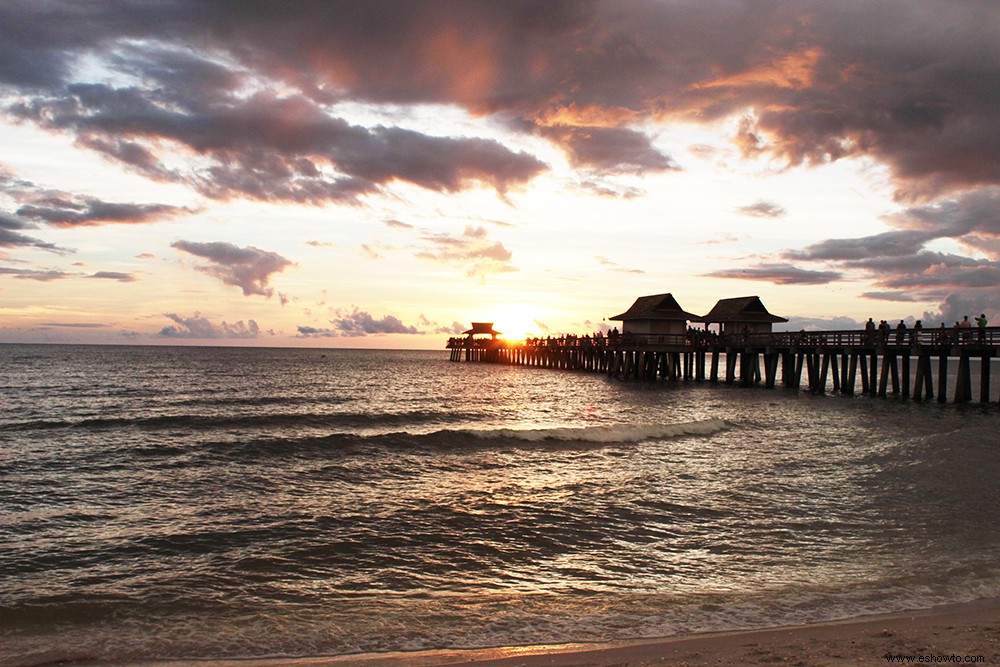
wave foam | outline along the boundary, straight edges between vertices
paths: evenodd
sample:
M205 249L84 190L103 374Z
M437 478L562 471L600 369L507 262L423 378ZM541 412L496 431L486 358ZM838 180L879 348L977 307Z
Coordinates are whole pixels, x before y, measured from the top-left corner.
M638 442L646 440L670 438L692 435L708 435L728 428L728 424L722 419L715 418L698 421L668 424L628 424L603 426L531 429L505 429L461 430L460 433L482 439L508 439L541 442L547 441L609 443L622 442Z

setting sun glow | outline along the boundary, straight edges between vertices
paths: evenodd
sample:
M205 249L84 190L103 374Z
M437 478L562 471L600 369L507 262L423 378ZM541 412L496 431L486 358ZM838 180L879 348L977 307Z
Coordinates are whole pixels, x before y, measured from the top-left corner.
M502 338L509 341L522 341L529 337L542 337L552 333L542 323L551 315L544 310L533 304L517 303L519 304L505 304L493 309L491 317L494 321L494 328L502 333Z

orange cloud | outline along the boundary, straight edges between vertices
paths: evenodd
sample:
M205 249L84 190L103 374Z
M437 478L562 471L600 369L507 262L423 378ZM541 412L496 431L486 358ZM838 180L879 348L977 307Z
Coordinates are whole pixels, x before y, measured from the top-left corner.
M813 82L817 63L823 55L823 50L815 46L801 52L788 54L771 61L737 74L717 78L707 82L694 84L693 89L701 89L727 87L734 88L763 85L787 89L800 89L810 87Z
M564 126L618 127L639 117L639 111L623 107L609 107L594 105L582 105L570 104L544 110L534 118L537 125L549 127Z

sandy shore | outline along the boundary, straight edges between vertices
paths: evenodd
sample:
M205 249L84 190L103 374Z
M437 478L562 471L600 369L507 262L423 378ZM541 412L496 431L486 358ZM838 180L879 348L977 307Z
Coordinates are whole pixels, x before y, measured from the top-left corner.
M432 667L443 665L470 667L568 667L572 666L613 667L656 665L768 665L783 664L805 666L900 664L1000 664L1000 598L892 615L882 615L814 625L725 633L712 633L659 640L602 645L572 645L513 647L464 651L441 651L354 656L287 659L140 663L144 667L190 665L218 667L273 667L280 664L301 667Z

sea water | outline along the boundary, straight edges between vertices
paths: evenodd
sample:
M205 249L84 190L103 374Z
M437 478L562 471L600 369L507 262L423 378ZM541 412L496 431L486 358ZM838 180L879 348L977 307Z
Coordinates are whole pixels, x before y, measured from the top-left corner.
M448 361L448 352L7 345L0 355L0 665L23 665L57 661L329 655L659 637L698 631L794 624L964 601L1000 593L1000 406L829 395L689 382L631 382L590 373Z

